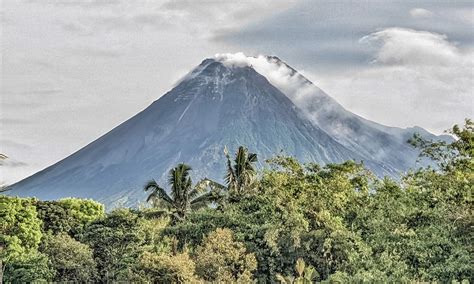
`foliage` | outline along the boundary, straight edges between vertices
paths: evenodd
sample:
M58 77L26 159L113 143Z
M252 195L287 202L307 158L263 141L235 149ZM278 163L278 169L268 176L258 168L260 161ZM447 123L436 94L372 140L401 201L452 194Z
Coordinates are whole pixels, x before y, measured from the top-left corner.
M0 245L5 248L2 252L2 258L8 259L19 258L37 249L42 235L40 230L41 226L41 221L37 218L37 214L33 199L23 199L4 196L0 196Z
M425 139L419 134L415 134L408 142L421 150L421 155L429 158L435 161L443 171L448 171L461 168L472 172L474 169L474 163L473 159L474 153L474 122L470 119L466 119L464 127L456 125L447 132L455 137L455 141L450 143L442 140L438 141L429 141Z
M99 273L99 278L103 281L129 281L131 276L131 268L136 264L136 260L143 250L145 235L141 227L143 220L136 212L125 209L119 209L108 214L106 218L95 221L86 228L83 238L83 242L89 245L94 250L94 258L96 262Z
M5 196L0 196L0 254L1 264L0 268L5 271L5 279L13 279L17 278L35 280L37 276L40 279L47 279L49 274L45 271L41 265L44 257L36 252L42 236L41 227L41 221L37 216L36 208L33 199L24 199ZM38 267L31 264L37 260L38 262Z
M271 283L278 281L285 283L397 283L416 282L467 283L474 279L473 258L473 161L473 124L469 119L464 127L455 126L450 132L457 138L453 143L427 141L418 136L413 137L412 144L421 148L421 154L438 162L438 167L417 169L406 174L399 180L377 179L361 164L351 161L329 165L302 164L293 158L278 156L268 161L270 166L258 175L253 165L257 158L241 146L234 160L226 153L228 176L226 186L206 179L193 186L187 165L179 165L170 172L171 195L155 183L149 185L152 199L160 200L159 207L140 210L120 209L104 215L103 207L98 203L76 199L50 202L0 196L0 254L5 265L5 281L68 281L185 283L202 282L254 282ZM162 214L165 207L171 214ZM94 275L94 261L98 270Z
M249 153L248 149L244 147L240 146L237 151L235 155L234 161L232 162L227 150L225 148L225 153L227 160L227 172L225 178L228 192L230 193L231 197L238 198L256 189L256 170L254 165L257 161L257 154L253 153Z
M367 247L358 236L345 226L342 218L336 215L352 210L345 195L354 199L353 203L357 206L358 198L367 198L367 193L353 194L355 186L362 193L360 177L356 174L358 168L350 163L344 171L340 168L330 170L322 169L316 173L306 172L293 160L283 159L282 163L289 163L300 168L293 168L289 165L282 169L270 171L264 174L261 183L261 194L247 197L230 204L222 210L209 210L193 213L186 221L166 229L166 234L175 236L184 243L195 246L202 242L202 236L208 234L218 228L228 228L235 232L236 240L243 241L248 249L254 253L258 261L257 278L262 281L271 281L274 274L280 272L291 273L294 259L309 254L311 261L318 267L322 267L323 277L363 254L367 254ZM323 183L318 177L328 180Z
M94 280L96 276L96 265L93 256L93 252L88 246L77 241L66 234L62 233L54 236L48 235L42 243L41 251L46 255L47 255L51 263L51 267L55 269L56 273L54 280L59 281L85 282Z
M196 210L208 206L211 202L215 200L215 196L213 192L206 192L202 182L193 187L190 175L191 167L185 164L180 164L169 171L169 184L171 188L170 192L171 196L153 180L148 182L145 187L145 191L149 191L151 192L146 201L151 201L158 207L162 207L172 216L174 221L184 220L191 210Z
M225 185L221 184L220 183L206 178L201 181L200 185L210 188L214 197L214 201L218 203L219 207L225 207L230 202L237 202L242 198L254 195L258 190L258 185L257 172L254 164L258 161L256 153L249 153L248 149L242 146L240 146L236 152L234 160L231 159L226 146L223 150L227 160L227 166L225 178Z
M310 265L306 265L303 259L299 258L296 262L295 269L297 275L296 277L292 276L282 276L281 274L277 274L276 276L277 280L284 284L300 284L313 283L313 281L315 281L318 274L315 268Z
M195 265L193 260L192 260L187 252L175 254L158 254L146 252L141 257L137 268L145 273L147 280L156 283L199 283L198 279L195 275Z
M45 232L50 232L54 234L63 232L68 233L73 229L80 225L73 218L71 214L62 206L56 201L36 201L36 209L38 213L38 218L42 220L42 230Z
M207 281L221 283L230 283L232 282L247 283L251 282L252 277L252 273L257 267L256 259L253 253L248 253L243 243L234 241L233 233L228 229L217 229L212 232L203 240L203 244L197 248L196 255L196 273L203 279Z
M56 202L65 209L73 219L78 220L81 225L85 225L89 223L105 216L104 204L103 205L93 200L73 198L64 198L66 199L61 199Z
M48 263L48 259L46 255L39 253L35 251L24 257L11 260L5 267L4 278L5 283L27 283L50 282L52 281L55 271L49 267Z

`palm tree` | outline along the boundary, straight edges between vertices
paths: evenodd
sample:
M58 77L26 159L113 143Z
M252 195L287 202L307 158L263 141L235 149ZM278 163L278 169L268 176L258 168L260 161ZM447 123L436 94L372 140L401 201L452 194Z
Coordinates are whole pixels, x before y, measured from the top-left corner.
M147 202L152 202L155 206L164 208L175 220L184 220L189 212L207 206L212 202L217 200L217 194L213 191L206 191L208 182L203 180L194 186L193 187L190 175L191 167L185 164L178 164L176 167L170 170L169 175L168 182L171 187L169 195L164 188L158 185L156 181L152 180L147 183L144 188L146 192L151 192L147 198Z
M240 146L237 151L235 157L233 164L228 152L227 148L223 149L227 159L227 172L225 178L227 187L230 193L240 196L254 189L256 184L256 169L254 165L257 161L257 154L253 153L249 153L247 148Z
M257 154L253 153L249 153L247 148L240 146L236 152L234 160L232 160L226 146L224 149L224 153L227 159L227 171L225 177L226 184L224 185L208 179L202 181L204 185L210 188L219 195L220 199L224 199L224 192L232 199L238 199L244 195L256 189L257 185L256 173L256 169L254 165L257 161Z

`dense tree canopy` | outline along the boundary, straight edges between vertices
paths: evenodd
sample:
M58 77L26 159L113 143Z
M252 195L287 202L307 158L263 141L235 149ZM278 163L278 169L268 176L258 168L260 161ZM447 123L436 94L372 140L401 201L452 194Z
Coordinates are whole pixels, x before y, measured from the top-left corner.
M451 132L457 139L452 143L427 141L416 135L410 142L420 148L422 155L433 159L437 166L412 170L398 180L378 179L361 165L352 161L329 165L302 164L293 158L278 156L268 161L268 167L258 173L254 166L257 157L241 146L233 161L226 152L228 179L224 186L207 179L193 186L187 165L179 165L170 172L170 195L155 183L148 186L153 198L160 199L171 214L162 214L163 206L141 209L119 209L105 214L102 205L92 201L74 199L47 201L0 196L0 250L5 282L59 281L132 282L159 283L247 282L251 281L293 283L425 282L436 281L444 283L474 280L473 257L473 160L473 125L469 119L464 127L455 126ZM199 202L200 206L193 206L193 199L208 196Z
M93 258L93 251L88 246L77 241L68 235L63 233L54 236L50 235L45 236L40 250L46 255L47 255L50 262L50 266L57 272L53 280L60 282L61 281L84 282L95 280L97 272L96 269L96 264Z
M90 224L86 229L82 238L83 242L88 245L93 249L95 262L96 260L100 280L105 281L129 281L134 279L131 273L131 267L135 264L137 259L143 251L143 247L145 243L145 233L141 227L143 221L134 210L120 209L109 213L106 218L101 219Z
M216 229L207 236L203 241L202 245L198 246L196 250L196 272L200 277L206 281L221 283L228 283L235 282L246 283L251 282L253 272L257 265L255 257L253 253L248 253L244 244L240 242L235 241L231 230L227 229Z

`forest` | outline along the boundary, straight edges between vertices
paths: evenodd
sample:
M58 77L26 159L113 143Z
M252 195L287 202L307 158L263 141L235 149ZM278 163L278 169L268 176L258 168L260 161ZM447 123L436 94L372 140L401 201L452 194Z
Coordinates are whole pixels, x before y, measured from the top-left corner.
M413 169L398 180L377 178L360 163L350 161L322 166L314 163L303 164L291 157L277 156L265 162L267 166L260 170L256 168L257 156L243 146L230 154L226 152L227 174L223 184L207 179L192 181L192 168L183 163L170 170L168 184L159 184L153 180L144 182L148 206L141 208L120 208L106 213L104 206L96 201L72 198L50 201L0 195L0 283L51 282L65 282L210 283L333 283L414 282L470 283L474 281L473 256L473 215L472 198L474 179L474 123L467 119L464 126L453 126L450 132L456 139L450 143L425 140L416 134L409 142L420 149L420 157L433 159L432 167Z

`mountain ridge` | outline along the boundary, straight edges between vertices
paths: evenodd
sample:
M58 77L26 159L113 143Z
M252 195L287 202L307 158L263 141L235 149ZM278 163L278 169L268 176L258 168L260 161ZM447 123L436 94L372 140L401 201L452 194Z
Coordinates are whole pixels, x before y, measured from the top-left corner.
M331 134L327 126L321 126L321 121L310 117L292 100L290 95L279 89L265 76L259 73L253 66L227 64L218 58L210 58L203 61L179 82L176 86L145 109L78 151L49 167L11 186L10 194L25 196L35 196L41 199L54 199L70 196L95 199L104 203L110 208L121 206L135 206L144 200L143 184L153 177L159 182L165 182L168 170L178 162L186 162L194 168L194 176L198 178L206 177L222 180L225 165L222 151L225 145L232 149L244 144L252 151L258 153L260 160L273 156L284 150L286 154L294 156L305 162L332 163L351 159L361 161L380 176L387 174L393 176L398 169L408 169L405 164L394 166L396 161L384 162L350 148L344 139Z

